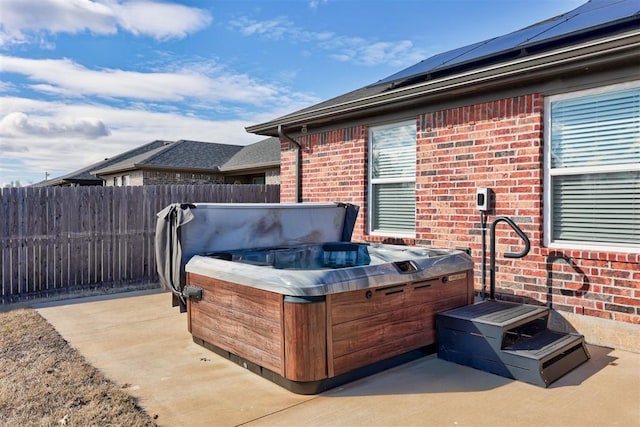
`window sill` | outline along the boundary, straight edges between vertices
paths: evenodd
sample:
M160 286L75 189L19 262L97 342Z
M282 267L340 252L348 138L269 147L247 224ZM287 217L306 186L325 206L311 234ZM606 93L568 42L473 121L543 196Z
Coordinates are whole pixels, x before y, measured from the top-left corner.
M374 237L382 237L402 239L416 239L416 232L407 232L373 231L369 231L368 235Z
M575 250L582 251L603 252L626 253L630 253L634 254L640 252L640 247L604 245L587 244L583 242L555 242L544 245L549 249L558 250Z

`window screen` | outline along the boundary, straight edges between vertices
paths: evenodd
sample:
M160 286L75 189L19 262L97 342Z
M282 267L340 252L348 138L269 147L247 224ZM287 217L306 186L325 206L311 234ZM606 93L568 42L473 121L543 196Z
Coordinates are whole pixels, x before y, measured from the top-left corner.
M546 218L550 224L551 242L573 242L622 246L639 246L640 238L640 86L617 90L608 90L550 98L550 138L547 158L549 202Z
M405 236L415 234L415 187L416 153L416 126L414 121L387 126L372 128L370 132L370 192L371 196L369 214L370 231L374 233Z

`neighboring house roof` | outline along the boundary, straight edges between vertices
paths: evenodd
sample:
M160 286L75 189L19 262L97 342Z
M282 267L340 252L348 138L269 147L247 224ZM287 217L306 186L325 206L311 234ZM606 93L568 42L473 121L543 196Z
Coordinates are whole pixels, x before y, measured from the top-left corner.
M185 140L180 140L136 156L130 157L120 162L91 171L97 175L106 175L138 169L177 169L185 171L205 171L210 172L219 171L221 166L235 154L243 148L242 146Z
M152 150L155 150L171 143L170 141L156 140L149 143L117 155L111 157L65 175L33 184L33 186L55 186L69 184L93 184L98 185L102 184L102 179L94 175L92 171L110 166L121 162L129 158L142 155Z
M471 85L494 90L499 87L508 87L516 82L534 81L548 75L550 68L570 72L591 65L600 65L601 58L617 56L617 60L631 63L638 60L637 46L640 41L640 3L636 0L592 0L571 11L511 33L436 55L373 84L262 124L247 127L247 131L258 134L275 136L279 135L279 130L298 131L304 127L321 126L334 123L337 117L341 119L356 119L376 113L388 112L418 104L466 93Z
M89 173L97 166L101 165L105 161L101 161L86 167L62 176L41 181L30 186L36 187L57 186L74 184L95 185L101 185L103 180Z
M32 185L35 186L51 186L71 184L101 185L103 180L98 175L106 175L138 169L176 169L184 171L203 171L210 172L214 171L229 172L274 167L280 167L280 143L278 138L268 138L250 145L243 146L196 141L182 140L176 142L157 140L75 171L63 176L47 180Z
M280 138L272 137L244 147L230 158L220 169L223 172L227 172L243 170L257 169L271 167L279 167L280 163Z

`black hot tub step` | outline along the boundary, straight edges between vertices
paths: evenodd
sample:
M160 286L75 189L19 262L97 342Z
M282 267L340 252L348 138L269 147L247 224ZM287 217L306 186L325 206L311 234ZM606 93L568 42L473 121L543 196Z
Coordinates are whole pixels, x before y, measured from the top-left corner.
M449 317L495 326L502 328L510 328L544 316L548 315L549 309L545 307L490 300L492 301L485 301L475 304L448 311L442 314Z
M559 332L547 329L531 337L519 340L516 344L503 348L504 352L535 360L540 360L554 356L558 353L563 351L567 347L571 347L578 343L582 343L584 340L582 335Z
M436 320L438 357L456 363L545 387L588 359L588 354L582 335L561 333L548 329L549 308L496 301L485 301L480 303L438 314Z
M589 359L589 354L582 335L565 333L549 330L545 330L529 338L521 340L515 344L504 349L500 354L500 358L510 372L512 378L545 387Z
M447 345L451 345L464 351L484 352L492 354L517 341L521 335L531 336L538 332L547 328L549 309L545 307L512 303L491 300L437 314L436 323L440 341Z

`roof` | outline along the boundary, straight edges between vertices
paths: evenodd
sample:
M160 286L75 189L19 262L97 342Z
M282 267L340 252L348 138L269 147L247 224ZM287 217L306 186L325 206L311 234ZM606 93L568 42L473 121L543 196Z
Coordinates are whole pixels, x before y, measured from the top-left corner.
M244 147L235 145L186 140L181 140L176 142L166 144L138 155L129 157L120 162L91 171L97 175L106 175L128 170L141 169L179 169L185 171L218 171L223 164Z
M88 166L65 175L33 184L33 186L51 186L69 184L87 184L92 183L98 185L102 185L102 179L93 174L92 172L121 162L129 158L139 156L171 143L170 141L156 140L133 149L92 164Z
M276 167L280 165L280 138L272 137L244 147L230 158L220 169L223 172L271 167Z
M52 186L68 184L85 184L101 185L103 180L96 175L106 175L129 170L145 168L178 169L185 171L234 171L247 170L271 167L280 167L280 143L278 138L267 138L251 145L243 146L196 141L182 140L176 142L157 140L59 177L39 182L32 186Z
M569 70L573 62L589 60L596 62L597 57L615 54L622 56L625 50L637 49L640 42L640 3L636 0L591 0L574 10L505 35L438 54L367 86L262 124L247 127L247 132L276 136L280 127L295 131L305 126L321 125L334 122L336 118L355 118L371 114L372 109L379 111L418 102L424 102L430 97L450 95L455 91L473 84L496 85L495 81L499 79L507 85L519 78L534 80L536 72L542 74L545 68L562 66Z
M90 169L91 170L100 165L105 161L101 161L81 169L77 170L65 175L58 177L41 181L31 185L37 187L56 186L70 184L101 185L103 180L89 173Z

